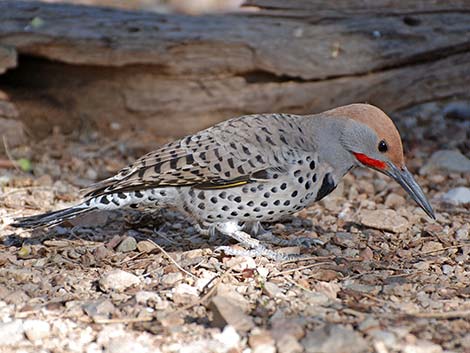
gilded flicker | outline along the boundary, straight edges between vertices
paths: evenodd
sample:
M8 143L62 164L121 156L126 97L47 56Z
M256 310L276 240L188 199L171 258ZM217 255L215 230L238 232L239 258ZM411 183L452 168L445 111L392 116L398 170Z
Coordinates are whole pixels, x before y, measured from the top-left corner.
M430 217L434 218L434 213L423 192L405 166L401 138L391 119L377 107L365 104L352 104L314 115L268 114L248 115L228 120L202 131L166 145L145 155L110 178L97 183L87 189L82 203L63 210L17 219L13 226L28 228L56 225L63 221L94 210L110 210L129 207L133 208L156 209L169 206L188 215L198 223L202 229L216 230L235 239L250 248L252 254L259 254L278 259L283 257L271 250L242 230L244 225L275 221L309 206L331 193L346 173L353 168L360 166L374 169L395 179Z

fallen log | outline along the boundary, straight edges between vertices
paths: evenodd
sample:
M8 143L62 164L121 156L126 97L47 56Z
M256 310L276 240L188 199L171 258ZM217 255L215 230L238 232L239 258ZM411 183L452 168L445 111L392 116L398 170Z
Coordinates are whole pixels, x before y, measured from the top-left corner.
M371 102L388 111L394 111L424 102L442 99L469 97L468 80L470 73L470 1L443 2L382 0L323 2L300 0L253 0L248 5L250 9L236 14L193 17L173 14L162 14L80 6L6 0L0 3L0 46L15 50L19 56L19 66L0 77L0 88L8 93L17 106L22 120L40 136L46 135L55 124L67 131L93 127L105 131L140 127L160 135L183 135L235 115L258 112L274 112L309 113L352 102Z

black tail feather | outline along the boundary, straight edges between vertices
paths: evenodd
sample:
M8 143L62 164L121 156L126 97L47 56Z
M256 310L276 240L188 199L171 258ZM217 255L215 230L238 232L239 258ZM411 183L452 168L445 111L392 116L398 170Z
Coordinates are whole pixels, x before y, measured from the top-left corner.
M15 223L11 224L14 227L31 229L41 227L51 227L61 223L66 220L74 218L80 215L91 211L95 209L94 207L86 207L74 206L76 207L67 208L62 210L54 211L33 216L19 218L15 219Z

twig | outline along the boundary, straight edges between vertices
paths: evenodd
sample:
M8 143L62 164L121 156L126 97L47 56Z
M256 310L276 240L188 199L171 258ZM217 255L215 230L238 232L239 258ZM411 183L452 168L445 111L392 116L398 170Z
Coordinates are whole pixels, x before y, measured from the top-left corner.
M195 279L198 279L198 277L189 272L180 266L164 249L160 246L150 239L147 239L147 240L160 250L179 270L186 274Z
M8 159L9 160L5 160L3 159L1 160L0 161L0 168L17 168L17 166L15 162Z
M432 250L425 252L421 253L420 255L425 255L434 253L444 251L449 249L465 247L470 247L470 243L465 243L463 244L459 244L445 247L441 249Z
M330 262L318 262L320 263L316 263L308 265L302 266L295 268L283 271L276 273L268 277L270 278L291 273L291 272L300 271L311 268L327 264L330 264Z
M220 276L218 278L214 277L206 286L210 285L211 282L215 280L216 281L214 285L210 288L206 294L205 294L199 299L194 303L191 303L177 310L177 312L185 311L197 305L203 304L208 298L210 298L217 288L220 283L227 277L229 276L232 271L239 263L236 263L229 268Z
M23 173L23 172L20 168L19 169L17 164L14 160L9 151L8 145L7 142L5 135L2 135L3 144L4 146L5 152L8 158L12 164L14 168L18 171Z
M154 318L152 317L144 317L140 318L139 317L135 318L118 318L112 319L92 318L94 322L94 323L101 324L122 323L131 323L144 322L148 322L154 320Z
M459 318L470 317L470 310L455 310L457 311L439 312L409 312L404 314L404 315L419 318L440 319L446 319Z
M311 293L315 293L315 292L301 285L286 275L283 275L284 279L295 286L296 286L307 292Z

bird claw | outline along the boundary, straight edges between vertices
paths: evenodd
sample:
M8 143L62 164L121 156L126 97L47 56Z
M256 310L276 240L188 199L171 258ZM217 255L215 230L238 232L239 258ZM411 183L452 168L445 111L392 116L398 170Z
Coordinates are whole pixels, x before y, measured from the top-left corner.
M276 236L270 232L266 232L257 236L257 239L270 243L274 245L283 246L296 246L306 248L310 248L316 246L323 246L324 242L320 240L315 238L305 237L297 237L293 239L284 239L280 237Z
M266 248L262 246L252 249L239 249L233 248L229 246L220 246L213 250L217 253L224 253L230 256L241 256L254 257L263 256L277 262L288 261L300 259L305 255L292 255L280 253L274 251Z

